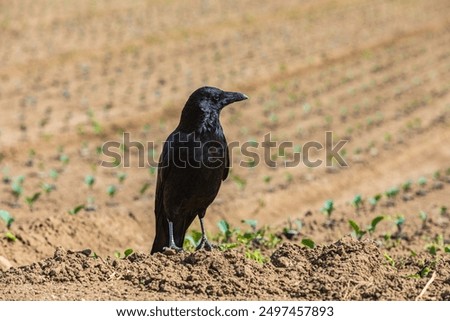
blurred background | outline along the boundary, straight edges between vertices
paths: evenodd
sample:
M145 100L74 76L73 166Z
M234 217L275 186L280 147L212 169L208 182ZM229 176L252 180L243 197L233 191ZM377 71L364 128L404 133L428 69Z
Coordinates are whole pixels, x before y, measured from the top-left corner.
M294 147L284 152L273 150L271 158L280 164L275 170L264 165L241 167L238 162L246 159L237 150L233 155L232 172L206 216L209 231L217 231L216 222L225 218L233 225L239 225L244 218L281 228L291 219L303 221L303 234L319 242L328 242L350 232L346 219L355 217L364 222L372 218L355 212L351 204L357 194L366 200L378 194L383 194L382 207L374 209L375 213L411 217L412 227L420 224L418 214L421 210L438 215L442 207L450 205L445 179L450 173L449 125L450 97L450 2L446 0L405 0L203 1L78 1L0 1L0 168L3 182L0 186L0 207L16 220L13 225L0 224L1 239L0 253L14 264L25 264L52 254L56 245L68 248L91 248L100 254L110 254L115 250L129 247L148 253L153 237L153 203L156 175L155 167L139 168L136 149L131 149L131 168L124 168L118 160L116 169L100 167L103 144L108 141L120 141L119 153L124 153L130 148L122 143L123 132L130 133L132 141L155 142L154 146L145 150L146 157L158 158L162 142L177 124L180 112L189 94L200 86L209 85L245 93L251 98L243 103L230 106L221 113L222 124L229 141L261 142L268 131L277 142L292 141ZM332 131L335 140L349 140L341 152L350 167L331 166L286 168L281 165L310 140L324 143L325 131ZM336 223L334 230L324 228L321 207L329 199L334 200ZM445 231L449 219L436 222L439 230ZM391 189L398 190L393 197L383 195ZM312 155L323 160L324 154L319 152Z

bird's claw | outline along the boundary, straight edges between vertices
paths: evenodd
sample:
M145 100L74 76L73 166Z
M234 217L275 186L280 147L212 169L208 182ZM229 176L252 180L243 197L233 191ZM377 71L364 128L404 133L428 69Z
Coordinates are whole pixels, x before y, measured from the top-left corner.
M171 246L163 248L163 253L167 255L175 255L175 254L183 251L183 249L175 245L171 245Z
M209 251L211 251L212 250L214 246L205 238L202 238L199 244L196 248L196 250L206 249L204 250Z

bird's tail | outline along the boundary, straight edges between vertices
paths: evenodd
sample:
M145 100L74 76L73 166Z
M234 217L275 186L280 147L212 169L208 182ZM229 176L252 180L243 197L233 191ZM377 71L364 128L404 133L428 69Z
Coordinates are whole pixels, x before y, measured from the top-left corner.
M169 244L169 237L168 228L169 230L168 222L165 216L161 213L157 213L156 216L155 228L156 230L155 237L151 251L151 254L158 252L162 252L164 247L167 247Z

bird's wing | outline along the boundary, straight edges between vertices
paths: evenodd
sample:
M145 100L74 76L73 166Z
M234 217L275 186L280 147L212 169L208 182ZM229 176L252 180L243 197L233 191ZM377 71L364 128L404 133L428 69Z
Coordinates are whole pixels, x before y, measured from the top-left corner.
M152 248L151 253L160 252L169 244L168 229L168 224L166 214L164 207L164 180L168 175L170 170L169 161L169 145L167 140L164 145L162 153L159 160L155 196L155 207L154 211L155 215L155 237Z
M163 213L163 204L164 196L163 198L164 182L165 178L169 175L170 168L169 163L170 165L169 156L169 144L170 136L164 144L163 148L162 153L159 160L157 178L155 197L155 213L158 217L158 213Z
M222 179L223 181L227 178L229 173L230 163L229 152L227 143L225 139L224 138L225 146L225 167L223 172Z

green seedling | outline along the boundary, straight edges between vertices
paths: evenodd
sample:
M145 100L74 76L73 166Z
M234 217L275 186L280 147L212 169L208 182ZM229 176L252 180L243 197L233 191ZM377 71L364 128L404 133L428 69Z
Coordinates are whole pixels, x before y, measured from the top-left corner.
M2 174L2 182L6 184L9 184L11 181L11 177L9 175L9 170L6 166L4 169L3 167Z
M49 175L55 182L58 179L59 175L59 174L55 169L51 169L49 173Z
M263 178L263 180L266 184L270 183L270 182L272 178L271 176L267 175L266 174Z
M23 193L22 181L18 179L17 179L12 183L11 187L11 191L13 195L16 199L16 203Z
M69 156L65 154L61 154L59 158L60 161L63 165L67 165L68 164L70 160Z
M355 196L352 201L352 205L356 208L357 211L360 209L363 204L363 200L361 195L359 194Z
M184 241L184 245L183 248L187 249L190 251L191 251L195 250L200 241L202 237L202 233L201 232L196 230L192 230L189 235L186 236Z
M297 236L300 232L301 228L302 230L303 225L300 219L296 219L293 223L289 217L288 222L288 227L284 227L283 230L283 234L286 238L290 240ZM295 224L295 229L294 227Z
M378 203L382 197L382 194L376 194L376 195L370 198L369 197L369 202L373 209L374 208L375 208Z
M443 216L447 214L447 212L448 208L445 206L441 206L439 210L440 214L441 215Z
M385 252L384 255L385 258L392 267L395 267L395 261L389 254Z
M266 262L267 260L268 259L264 257L259 248L254 250L247 250L245 253L246 258L256 261L258 263L262 264Z
M243 190L245 188L246 184L247 183L245 179L237 175L232 175L232 180L236 183L240 190Z
M401 215L398 215L394 221L394 222L397 228L397 235L400 235L402 232L405 221L405 217Z
M231 229L229 224L228 222L224 220L220 220L218 223L218 226L220 231L223 235L224 237L223 239L225 243L229 243L231 239L232 233L233 235L234 230Z
M143 196L150 186L151 185L147 182L145 183L144 183L140 189L139 193L140 193L141 196Z
M334 210L334 204L333 200L329 199L330 200L326 200L322 208L321 207L321 212L326 214L326 215L329 221L331 216L331 215Z
M72 215L75 215L83 209L85 208L85 204L80 204L82 205L79 205L69 210L68 213Z
M435 180L439 180L441 177L440 171L435 171L433 174L433 179Z
M220 251L225 251L238 247L238 244L236 243L222 243L224 244L219 244L218 247Z
M426 212L422 211L420 211L419 214L419 216L422 222L422 228L423 230L426 226L428 216Z
M439 249L437 245L435 244L431 244L426 247L426 248L428 252L429 253L434 256L436 256L438 249Z
M376 227L384 218L384 216L377 216L372 220L370 224L367 228L367 231L371 234L375 232L376 228Z
M248 219L244 219L246 220L242 220L241 222L249 225L252 229L252 231L256 231L257 221L258 220Z
M424 177L420 177L418 180L418 185L423 188L427 183L427 179Z
M107 189L107 194L112 198L114 197L117 191L117 189L115 185L109 185Z
M151 176L155 175L156 171L157 171L157 167L151 166L150 168L149 166L149 171L150 175L153 175Z
M385 192L385 194L389 199L393 199L398 195L399 191L400 190L396 187L393 187L389 189Z
M301 240L301 244L311 249L314 249L316 246L315 242L313 240L306 238L305 238Z
M119 259L125 259L133 253L134 253L133 249L129 248L130 249L126 249L123 254L123 258L120 252L119 251L115 251L114 254L115 257Z
M33 209L34 204L39 198L41 194L41 192L38 192L29 197L26 197L25 200L28 205L30 210L32 211Z
M42 190L48 195L49 194L54 190L56 189L56 186L53 184L43 183L41 186Z
M411 190L412 181L410 180L406 181L406 182L402 184L402 188L403 192L407 192Z
M87 175L84 180L86 185L87 185L91 190L95 182L95 177L91 175Z
M16 237L12 232L8 231L6 233L5 231L4 237L10 242L15 242L17 238Z
M123 184L126 178L127 178L127 174L122 172L120 173L119 174L118 172L117 177L119 181L119 184Z
M15 219L11 216L9 212L4 210L0 210L0 217L4 222L5 220L6 225L8 229L10 228Z
M350 220L348 221L350 226L353 230L352 234L359 240L367 233L367 231L360 229L359 225L355 222L352 220Z
M293 175L290 173L286 173L285 175L285 179L287 183L291 183L293 180Z

